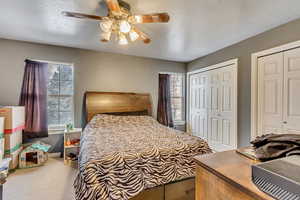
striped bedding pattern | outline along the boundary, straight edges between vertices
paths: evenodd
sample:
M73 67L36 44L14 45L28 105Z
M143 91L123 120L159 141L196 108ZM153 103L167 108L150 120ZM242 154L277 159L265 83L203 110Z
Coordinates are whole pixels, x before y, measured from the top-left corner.
M154 119L148 116L126 116L96 115L87 126L82 135L79 162L79 172L74 183L76 200L127 200L135 196L145 189L153 187L194 176L195 168L193 157L200 154L211 153L210 149L205 141L187 134L164 126L160 124Z

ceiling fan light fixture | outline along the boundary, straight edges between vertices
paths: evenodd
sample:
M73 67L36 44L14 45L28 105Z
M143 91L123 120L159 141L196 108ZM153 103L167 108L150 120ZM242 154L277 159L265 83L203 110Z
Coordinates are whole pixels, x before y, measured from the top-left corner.
M127 45L128 43L128 41L125 35L124 34L120 34L119 37L119 45Z
M102 32L101 35L102 41L110 41L112 32L110 31L108 32Z
M130 40L133 42L137 40L139 38L139 34L135 31L133 30L132 29L129 33Z
M106 32L110 32L112 28L113 22L112 20L107 20L100 22L100 26L102 30L102 31Z
M79 18L84 19L90 19L99 21L99 26L102 32L101 35L101 41L106 42L110 41L114 37L116 41L121 45L128 45L129 41L133 42L137 40L140 40L147 44L151 42L151 40L147 34L139 30L139 28L135 27L135 24L165 23L169 22L170 18L169 14L165 12L163 13L139 14L132 14L130 7L130 5L122 0L103 0L106 4L108 11L107 16L100 16L88 14L73 12L63 11L62 15L69 17Z
M142 23L143 21L143 20L142 16L138 15L134 16L133 17L133 21L134 19L135 23Z
M129 33L131 29L131 26L128 21L124 20L122 20L119 25L120 32L125 33Z

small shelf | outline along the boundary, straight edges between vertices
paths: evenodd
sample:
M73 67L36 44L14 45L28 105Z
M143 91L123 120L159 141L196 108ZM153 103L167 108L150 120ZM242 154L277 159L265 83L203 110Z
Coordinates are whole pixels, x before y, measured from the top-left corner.
M73 166L77 166L78 160L74 160L76 161L70 159L69 156L71 154L74 156L78 157L78 156L80 149L80 143L76 143L71 145L67 145L67 143L70 144L69 142L71 142L75 140L79 141L81 136L81 133L82 129L80 128L76 128L68 132L66 131L64 131L64 164L66 165Z
M65 145L65 149L74 148L79 148L80 147L79 143L78 145Z
M74 168L78 168L78 160L76 160L66 159L64 162L64 164Z
M79 133L80 132L81 134L82 130L81 128L75 128L71 130L67 132L68 131L64 131L64 134L68 134Z

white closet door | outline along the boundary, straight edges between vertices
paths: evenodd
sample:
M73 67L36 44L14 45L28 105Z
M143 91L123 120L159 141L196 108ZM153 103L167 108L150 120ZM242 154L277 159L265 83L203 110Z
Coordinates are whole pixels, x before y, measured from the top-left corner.
M271 133L283 133L283 119L282 115L283 111L283 102L282 98L283 94L283 71L284 67L283 62L283 53L276 54L260 58L259 57L258 64L258 114L258 135L261 135Z
M208 70L189 75L189 122L193 135L206 139L211 148L216 151L220 151L229 150L237 148L237 62L227 62L225 63L209 67Z
M237 130L237 122L236 115L234 107L237 103L237 86L235 85L237 77L236 76L237 72L236 66L232 65L220 69L221 78L220 83L221 89L220 94L221 92L220 99L220 115L222 118L221 124L222 134L222 148L227 149L234 147L236 148L237 144L236 145L237 138L236 134Z
M284 53L284 87L283 104L284 106L283 113L284 133L293 133L300 134L300 49L294 49L296 50L291 50Z
M236 124L235 113L235 109L233 109L236 104L236 90L233 88L237 86L235 85L236 73L236 69L234 65L219 68L210 72L209 91L209 105L208 122L209 142L212 148L218 151L223 151L232 149L236 148L236 132L235 128Z
M208 74L206 73L201 73L193 75L192 75L190 79L190 115L191 125L192 131L194 135L202 138L207 140L208 138L207 121L207 92Z
M216 149L216 147L222 144L221 133L221 121L222 119L220 115L220 93L221 89L220 82L220 74L218 69L216 69L209 72L209 80L208 89L209 87L208 100L209 100L208 107L209 111L208 112L208 126L209 138L209 142L213 149Z

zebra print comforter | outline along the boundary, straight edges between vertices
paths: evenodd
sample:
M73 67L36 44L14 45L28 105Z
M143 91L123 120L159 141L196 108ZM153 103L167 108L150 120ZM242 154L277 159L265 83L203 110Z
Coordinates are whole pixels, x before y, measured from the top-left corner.
M87 126L82 135L79 162L79 172L74 184L76 197L77 200L127 200L135 196L145 189L150 188L175 181L194 176L195 164L192 158L197 155L212 152L204 140L194 137L182 132L171 129L160 124L154 119L148 116L126 116L96 115Z

